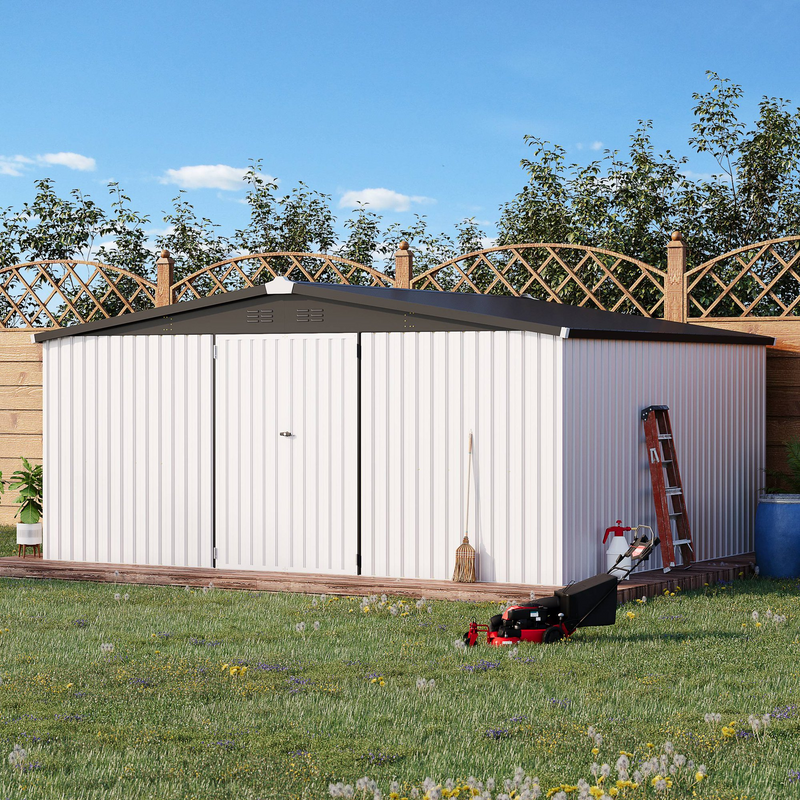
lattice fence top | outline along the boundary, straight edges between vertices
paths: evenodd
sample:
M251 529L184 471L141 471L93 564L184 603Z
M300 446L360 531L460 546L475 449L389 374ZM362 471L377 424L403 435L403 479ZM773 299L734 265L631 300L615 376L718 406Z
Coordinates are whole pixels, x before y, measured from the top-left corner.
M800 236L792 236L753 244L728 252L686 272L688 315L690 319L763 317L782 318L800 316Z
M173 302L190 300L263 284L279 276L297 281L320 282L367 286L390 287L395 284L392 278L370 267L339 257L321 254L278 252L279 253L254 254L236 257L211 265L184 278L173 285Z
M0 327L11 328L40 327L59 327L113 317L122 314L154 307L156 286L153 282L123 269L95 262L72 260L48 260L21 264L0 269Z
M615 252L598 248L566 244L535 243L495 247L460 256L428 270L412 280L412 288L485 294L528 295L539 299L580 306L654 317L663 316L665 271Z

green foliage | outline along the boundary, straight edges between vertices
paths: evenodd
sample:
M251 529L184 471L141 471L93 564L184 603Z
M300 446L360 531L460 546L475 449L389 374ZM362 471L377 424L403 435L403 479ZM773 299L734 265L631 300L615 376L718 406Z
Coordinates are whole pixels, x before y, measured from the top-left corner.
M800 604L793 582L750 580L683 596L656 598L620 609L615 627L583 630L562 644L459 650L452 645L473 618L484 620L499 610L495 603L434 602L431 615L407 601L410 614L393 616L375 602L363 613L358 598L316 599L300 595L69 582L0 579L0 712L6 749L0 753L0 797L144 800L148 798L327 798L331 782L353 783L365 774L378 782L386 797L392 780L417 786L425 777L482 780L511 778L518 766L539 777L543 791L590 776L592 762L615 764L621 750L631 753L631 774L667 742L709 774L696 788L698 798L795 797L788 770L796 770L798 725L796 621ZM770 713L780 708L764 736L724 736L723 726L748 734L748 715ZM28 769L20 770L7 761L15 743L26 749ZM692 797L692 790L657 793L649 783L645 796ZM603 736L596 755L586 731L591 725ZM766 616L767 608L790 619L781 625ZM703 721L707 714L723 714L719 724ZM419 690L419 677L436 684Z
M768 471L768 476L775 484L766 488L767 493L779 493L800 494L800 438L796 437L785 443L786 459L789 470L788 472L776 471Z
M20 505L17 514L22 524L34 524L40 521L43 511L43 465L32 465L26 458L22 458L23 468L12 473L8 488L19 493L14 502ZM2 473L0 473L0 493L5 489L2 479Z
M672 230L681 230L688 244L692 263L700 263L724 252L757 241L797 233L800 220L800 110L790 111L787 100L762 97L757 120L749 132L737 116L741 87L709 71L712 89L704 94L693 94L695 121L689 144L697 154L712 154L721 171L719 175L691 177L686 174L687 157L676 157L669 151L657 155L651 141L652 121L641 121L631 139L628 154L607 150L602 158L587 165L567 164L565 149L530 135L525 137L534 154L521 162L528 175L528 183L519 194L502 208L497 237L501 243L532 242L565 242L609 248L663 268L666 258L664 245Z

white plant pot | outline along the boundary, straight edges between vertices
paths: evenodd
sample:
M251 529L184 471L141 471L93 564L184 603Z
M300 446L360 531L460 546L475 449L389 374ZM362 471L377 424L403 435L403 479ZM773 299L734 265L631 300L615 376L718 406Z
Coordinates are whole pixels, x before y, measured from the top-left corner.
M42 526L42 522L31 524L17 523L17 545L38 545L42 544L43 539Z

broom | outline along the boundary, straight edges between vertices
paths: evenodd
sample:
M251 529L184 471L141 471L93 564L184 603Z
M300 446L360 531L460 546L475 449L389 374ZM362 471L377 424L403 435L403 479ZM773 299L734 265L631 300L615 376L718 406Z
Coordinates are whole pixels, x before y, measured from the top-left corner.
M476 582L475 559L475 549L469 544L468 533L470 483L473 452L473 437L471 431L469 437L468 473L467 480L465 533L462 544L457 548L455 566L452 581L457 582Z

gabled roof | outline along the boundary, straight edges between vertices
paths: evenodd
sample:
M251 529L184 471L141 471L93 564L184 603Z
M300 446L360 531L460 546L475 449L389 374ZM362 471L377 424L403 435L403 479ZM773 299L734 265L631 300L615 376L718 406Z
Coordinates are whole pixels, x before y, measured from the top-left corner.
M37 342L77 335L120 335L145 332L167 333L186 315L194 320L194 326L228 311L230 306L239 307L265 300L272 295L290 295L348 305L354 314L381 311L425 321L424 330L435 330L437 319L451 331L461 323L473 330L527 330L568 338L649 340L758 345L772 345L774 338L696 325L678 323L628 314L621 314L537 300L531 298L317 283L291 282L284 278L278 278L264 285L64 328L43 330L32 337ZM214 326L209 324L209 332L215 332ZM370 330L362 326L353 330Z

